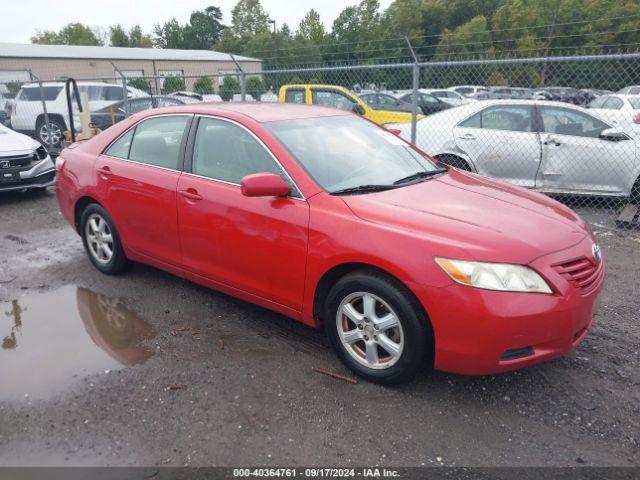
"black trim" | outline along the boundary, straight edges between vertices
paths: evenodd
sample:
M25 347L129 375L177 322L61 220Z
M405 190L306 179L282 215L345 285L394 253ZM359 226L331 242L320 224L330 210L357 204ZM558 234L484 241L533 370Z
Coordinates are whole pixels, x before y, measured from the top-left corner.
M191 123L188 133L186 137L186 141L184 146L183 157L183 171L188 173L192 173L193 163L193 156L195 141L196 136L200 121L204 117L196 116Z
M177 167L178 171L185 171L186 166L185 163L188 142L191 136L192 128L194 121L194 115L191 115L188 119L187 123L183 132L181 142ZM191 160L189 157L189 161Z

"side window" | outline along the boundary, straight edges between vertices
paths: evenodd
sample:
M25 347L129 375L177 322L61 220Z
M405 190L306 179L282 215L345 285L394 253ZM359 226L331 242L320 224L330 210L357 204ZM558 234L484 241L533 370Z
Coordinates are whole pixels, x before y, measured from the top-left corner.
M610 98L607 96L602 96L595 99L588 104L588 108L604 108L604 106L605 102Z
M438 103L438 100L434 96L425 94L421 94L420 98L419 96L421 102L424 103Z
M314 104L323 105L350 111L354 108L355 102L339 91L319 90L312 90L312 103Z
M467 127L507 131L532 132L533 121L532 108L528 106L495 106L487 108L461 123L460 126Z
M252 135L243 128L231 122L210 118L201 118L198 125L193 154L192 172L198 175L235 184L240 184L242 178L250 174L266 172L278 174L292 186L292 193L294 188L289 179L264 146L259 143ZM296 191L293 196L301 196Z
M164 116L145 120L136 127L128 159L149 165L173 169L177 169L181 142L188 119L188 116Z
M472 88L462 87L463 88L459 88L455 89L455 91L463 95L468 95L473 93L473 89Z
M640 94L640 87L630 87L628 94L635 95Z
M371 106L376 104L376 96L371 94L369 95L363 95L360 97L362 101L364 101L366 104Z
M119 101L124 99L124 94L122 87L117 87L113 86L115 87L106 87L105 90L105 100L114 101Z
M303 90L292 89L288 89L285 94L285 103L290 103L305 104L305 91Z
M541 108L541 112L544 131L548 133L596 138L599 137L603 130L610 128L607 124L596 118L575 110L559 107L548 107L546 106Z
M131 129L123 135L118 138L115 142L113 142L105 152L105 156L106 155L118 158L128 159L129 155L129 151L132 137L133 137L134 129Z
M623 106L623 102L620 98L612 96L605 101L603 106L602 108L614 110L618 110L622 108Z

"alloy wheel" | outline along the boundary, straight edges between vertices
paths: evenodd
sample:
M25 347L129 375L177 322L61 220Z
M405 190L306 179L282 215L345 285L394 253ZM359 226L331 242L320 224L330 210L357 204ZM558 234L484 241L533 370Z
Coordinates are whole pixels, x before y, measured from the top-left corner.
M394 365L401 357L404 346L404 332L399 318L393 309L381 298L371 293L365 292L355 292L344 298L339 306L336 317L336 324L340 340L347 353L360 364L373 369L385 369Z
M107 223L103 217L95 213L90 215L85 224L85 232L87 244L90 253L95 260L102 264L106 264L110 262L114 253L114 244L113 235Z

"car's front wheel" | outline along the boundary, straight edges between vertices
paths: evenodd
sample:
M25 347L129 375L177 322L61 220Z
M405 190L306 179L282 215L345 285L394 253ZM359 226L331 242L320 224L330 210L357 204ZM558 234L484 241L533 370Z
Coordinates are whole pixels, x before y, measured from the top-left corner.
M36 126L36 133L37 139L44 145L51 147L55 147L60 145L64 138L64 132L66 129L63 121L57 117L49 118L49 123L48 128L44 119L39 120Z
M117 231L113 222L103 207L97 204L90 204L85 209L82 214L80 223L82 240L86 251L90 260L97 269L106 274L116 274L122 272L128 267L130 262L126 257Z
M329 339L344 363L357 374L371 381L383 384L395 384L410 380L421 368L430 367L429 354L432 350L433 342L429 323L417 301L404 286L394 279L378 272L368 271L361 271L352 273L340 279L329 292L325 304L323 319Z

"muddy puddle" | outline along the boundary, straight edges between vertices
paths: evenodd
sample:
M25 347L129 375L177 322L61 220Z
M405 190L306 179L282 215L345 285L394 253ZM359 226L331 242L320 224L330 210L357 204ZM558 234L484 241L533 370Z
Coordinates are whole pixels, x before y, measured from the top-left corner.
M0 302L0 401L24 399L42 399L63 393L75 383L90 374L109 372L146 361L154 352L142 343L154 336L151 326L116 299L74 286L67 286L51 292L28 294L12 301Z

